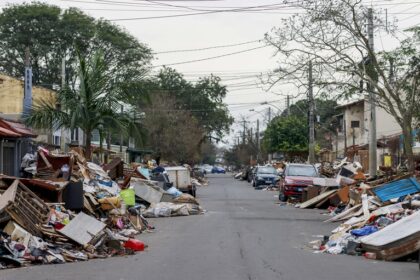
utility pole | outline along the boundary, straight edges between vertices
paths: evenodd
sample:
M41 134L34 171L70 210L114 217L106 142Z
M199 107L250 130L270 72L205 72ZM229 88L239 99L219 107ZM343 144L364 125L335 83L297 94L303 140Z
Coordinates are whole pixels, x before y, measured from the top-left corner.
M66 80L65 73L65 57L62 58L61 69L61 90L64 90L65 88L65 78ZM65 142L66 130L63 128L61 128L60 131L60 149L63 151L65 151ZM62 108L60 103L60 110L64 110L66 108Z
M271 120L271 107L268 107L268 124L270 124ZM270 153L268 153L268 162L271 163L272 159L272 154Z
M24 85L24 89L23 110L23 114L24 116L29 114L32 106L32 70L30 60L30 51L29 47L25 47L25 73L24 78L25 76Z
M257 128L256 137L257 151L257 155L256 160L257 158L257 163L258 163L260 155L260 139L259 124L259 119L257 119Z
M245 140L246 136L245 133L246 135L246 121L244 118L243 123L243 136L242 143L245 144Z
M287 100L286 103L287 101L286 107L287 105L286 109L287 107L287 116L290 116L290 97L291 96L287 95Z
M348 149L347 140L347 126L345 116L344 114L343 121L343 125L344 141L344 157L348 156L347 155L347 147Z
M120 141L120 146L119 150L121 154L122 157L122 151L124 136L123 138L123 133L121 130ZM124 108L122 104L121 106L121 116L123 116L123 108Z
M252 144L253 140L253 127L251 127L250 130L250 141Z
M376 123L376 98L373 87L369 82L368 86L370 109L369 135L369 174L371 177L375 177L377 173L377 146ZM369 7L368 12L368 37L370 52L369 50L370 63L372 63L373 57L372 57L374 50L374 38L373 13L373 9Z
M315 138L314 119L314 107L315 107L313 95L313 84L312 65L312 61L309 61L309 87L308 92L309 114L309 163L314 165L315 161Z

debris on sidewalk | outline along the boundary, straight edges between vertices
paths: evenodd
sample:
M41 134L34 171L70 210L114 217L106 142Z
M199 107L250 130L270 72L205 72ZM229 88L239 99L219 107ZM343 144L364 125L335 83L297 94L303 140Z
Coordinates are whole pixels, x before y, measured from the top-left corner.
M148 246L135 238L140 233L154 229L144 217L166 217L195 215L204 213L197 199L189 194L183 193L170 182L160 182L151 180L152 174L146 166L126 167L120 158L115 158L108 164L102 166L86 160L79 149L74 149L67 154L53 154L44 148L39 148L37 160L30 166L33 178L22 178L0 175L0 224L3 225L0 237L0 266L3 268L25 266L37 264L54 264L125 255L144 250ZM206 184L206 178L191 178L189 174L183 177L182 183L190 188L193 182ZM182 170L175 168L176 172L189 170L182 166Z

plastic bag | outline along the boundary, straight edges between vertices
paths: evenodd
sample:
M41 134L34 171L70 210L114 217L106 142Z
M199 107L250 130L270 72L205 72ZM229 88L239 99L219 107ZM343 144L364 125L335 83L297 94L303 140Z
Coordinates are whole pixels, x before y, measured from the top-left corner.
M120 191L120 195L121 199L125 202L126 205L130 207L135 205L135 190L131 188L127 188L129 189L124 189Z
M173 187L169 188L166 192L170 194L174 197L176 198L177 197L181 196L182 194L181 190L180 192L176 187Z
M351 232L352 235L357 236L364 236L369 235L379 230L378 229L376 226L366 226L359 229L353 230Z

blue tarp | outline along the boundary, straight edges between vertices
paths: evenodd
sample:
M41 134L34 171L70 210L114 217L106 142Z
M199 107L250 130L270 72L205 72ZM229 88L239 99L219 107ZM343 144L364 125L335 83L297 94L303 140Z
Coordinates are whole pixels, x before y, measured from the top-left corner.
M373 233L378 231L378 228L375 226L366 226L364 227L359 229L353 230L352 229L351 234L358 237L363 236L369 235Z
M381 186L373 189L373 191L378 198L383 202L388 201L394 198L399 198L411 194L415 193L420 192L420 185L414 177L406 179L388 183Z

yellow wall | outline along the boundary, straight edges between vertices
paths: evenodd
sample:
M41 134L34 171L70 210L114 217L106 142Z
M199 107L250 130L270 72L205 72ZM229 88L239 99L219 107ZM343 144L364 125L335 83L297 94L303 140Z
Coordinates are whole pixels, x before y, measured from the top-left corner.
M23 81L4 75L0 74L0 114L21 114L23 110L24 86ZM50 102L55 102L55 92L51 90L41 87L34 86L32 91L33 101L33 105L39 104L40 101L43 100Z

